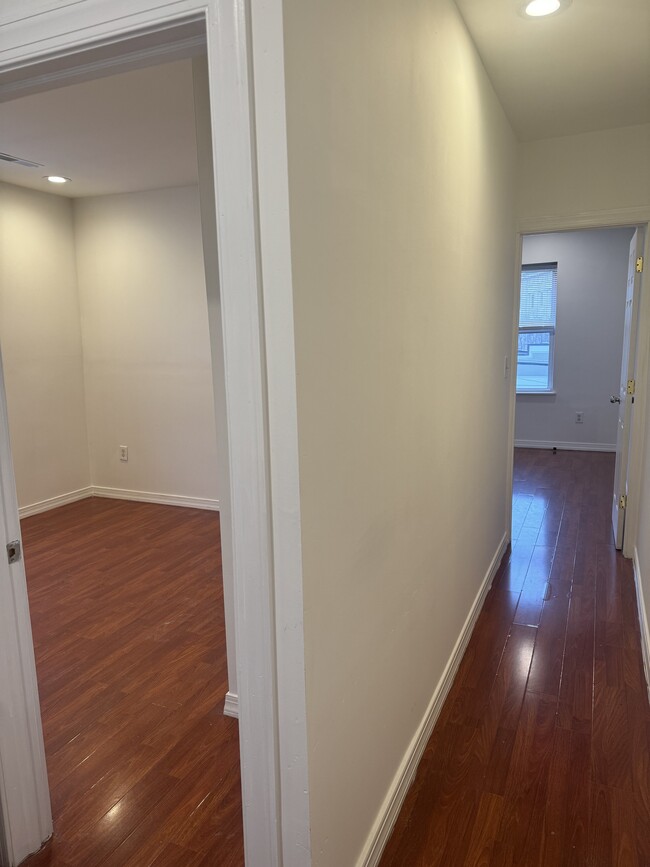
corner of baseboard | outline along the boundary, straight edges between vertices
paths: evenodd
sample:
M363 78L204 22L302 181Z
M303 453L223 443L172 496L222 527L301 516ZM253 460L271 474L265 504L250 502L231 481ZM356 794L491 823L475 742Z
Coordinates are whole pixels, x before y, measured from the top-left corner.
M230 717L237 719L239 718L239 705L238 694L229 691L226 695L224 703L223 714Z
M649 699L650 699L650 629L648 619L648 612L645 604L638 549L635 545L633 553L633 570L637 601L641 640L644 671Z
M19 518L25 518L87 498L94 497L169 505L216 511L220 511L220 501L217 499L201 498L124 489L119 489L92 485L84 488L72 491L52 498L27 505L19 508Z
M377 867L423 755L470 639L477 619L509 543L508 534L504 534L481 584L453 650L424 715L404 756L389 789L357 863L358 867Z
M89 498L93 496L93 490L91 485L83 488L71 491L57 496L20 507L18 511L20 520L21 519L35 515L84 499Z

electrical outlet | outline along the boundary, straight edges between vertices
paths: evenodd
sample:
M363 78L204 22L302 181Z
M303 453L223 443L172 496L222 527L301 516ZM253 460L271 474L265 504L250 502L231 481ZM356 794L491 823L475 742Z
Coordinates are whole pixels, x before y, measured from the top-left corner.
M576 415L575 420L576 424L583 424L584 420L584 414L581 410L580 412L576 412Z
M120 461L124 462L128 462L128 446L127 446L121 445L123 446L119 446L120 457Z

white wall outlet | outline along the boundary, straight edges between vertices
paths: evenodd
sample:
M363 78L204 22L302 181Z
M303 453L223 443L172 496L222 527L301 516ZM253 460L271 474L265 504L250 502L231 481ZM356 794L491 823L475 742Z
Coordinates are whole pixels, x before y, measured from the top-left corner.
M581 411L577 412L576 411L576 415L575 420L576 424L582 424L584 421L584 413Z
M120 457L120 461L124 462L128 462L128 446L120 445L122 446L119 446Z

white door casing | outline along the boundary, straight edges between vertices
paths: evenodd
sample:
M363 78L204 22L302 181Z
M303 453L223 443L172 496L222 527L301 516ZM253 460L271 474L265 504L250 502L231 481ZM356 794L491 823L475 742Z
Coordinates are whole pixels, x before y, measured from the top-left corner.
M628 384L634 382L636 363L636 346L638 326L638 319L642 273L637 268L637 262L643 257L643 231L637 228L630 243L628 267L625 309L624 334L621 367L621 375L619 393L611 398L619 400L614 488L612 506L612 523L616 549L621 550L623 545L628 492L628 459L630 443L630 433L634 395Z
M221 485L227 490L230 485L228 459L228 434L226 418L225 376L222 338L223 327L219 286L218 250L212 239L216 238L217 226L210 118L207 57L199 56L192 59L196 139L203 254L213 375L212 380L216 418L218 475ZM230 512L230 499L226 497L220 507L221 551L224 607L227 652L228 688L224 711L227 715L238 716L238 694L237 690L232 553L232 528Z
M223 368L228 438L229 496L231 521L245 846L247 867L306 867L310 864L307 778L297 435L287 171L281 0L80 0L11 0L0 7L0 99L3 83L49 87L58 74L88 63L96 48L117 58L137 32L139 49L167 27L171 38L181 24L205 22L211 108L219 280L223 328ZM40 844L51 827L23 570L0 565L0 613L14 600L13 629L0 631L0 657L10 661L0 674L25 708L26 726L15 725L0 742L4 822L12 863ZM19 527L3 395L0 390L0 477L2 481L2 519L8 537ZM26 823L16 820L16 804L22 804Z

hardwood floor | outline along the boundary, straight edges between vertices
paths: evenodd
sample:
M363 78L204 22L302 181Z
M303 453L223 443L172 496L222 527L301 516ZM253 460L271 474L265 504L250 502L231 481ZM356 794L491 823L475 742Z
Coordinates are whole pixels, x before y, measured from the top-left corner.
M513 546L497 575L382 860L381 867L480 867L588 867L650 867L650 711L643 671L632 566L614 549L610 519L614 458L610 454L516 450Z
M614 550L609 517L614 457L605 453L516 451L513 545L496 578L381 863L385 867L650 867L650 711L643 673L632 565ZM237 722L221 715L227 685L221 584L215 566L220 562L218 514L195 510L93 498L23 520L23 537L55 827L54 839L24 865L60 867L242 867L243 854Z
M244 864L237 722L222 715L227 683L218 514L206 511L101 499L89 499L23 520L22 530L55 832L51 843L23 863L29 867L93 867L100 864L112 867L176 867L240 867Z

